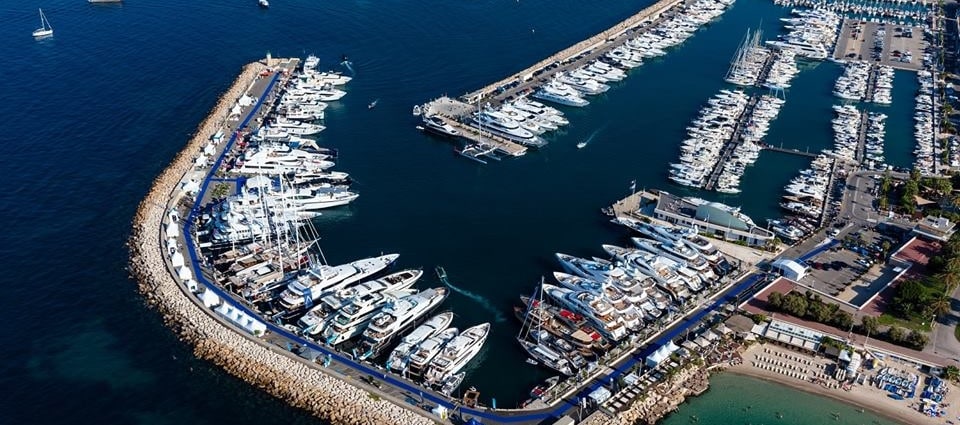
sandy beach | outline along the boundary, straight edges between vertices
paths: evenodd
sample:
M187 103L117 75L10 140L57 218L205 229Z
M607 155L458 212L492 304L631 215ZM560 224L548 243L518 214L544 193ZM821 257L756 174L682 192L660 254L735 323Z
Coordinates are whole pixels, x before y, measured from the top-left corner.
M830 389L822 384L813 382L813 376L824 371L825 366L836 363L829 359L802 354L773 344L754 344L743 352L743 363L725 368L727 372L754 377L815 394L829 397L876 413L904 424L944 424L960 415L957 402L960 398L960 391L956 391L955 385L950 385L951 391L946 394L944 401L950 405L944 409L949 413L946 417L935 418L924 415L914 407L918 399L906 400L895 400L887 396L888 393L869 384L861 385L854 384L849 391L831 385ZM765 363L759 359L783 359L784 364L797 365L798 368L805 366L807 380L795 378L778 372L756 366ZM863 372L868 376L876 374L876 370ZM898 364L891 364L892 368Z

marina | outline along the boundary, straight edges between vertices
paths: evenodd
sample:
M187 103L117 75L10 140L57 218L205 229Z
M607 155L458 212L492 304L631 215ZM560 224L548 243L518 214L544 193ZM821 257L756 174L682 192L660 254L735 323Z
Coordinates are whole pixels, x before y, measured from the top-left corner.
M331 4L275 3L260 11L252 2L226 14L251 35L243 44L258 54L267 48L298 60L268 57L246 67L230 88L189 79L221 80L232 68L216 55L209 68L167 86L145 56L143 101L106 115L117 128L104 128L95 155L87 142L62 146L78 164L57 163L54 143L13 151L14 160L41 153L50 160L51 178L86 182L53 211L67 212L51 221L48 211L24 211L53 226L35 236L48 242L53 232L90 273L65 269L76 282L44 298L59 304L61 293L91 305L90 315L108 319L90 327L106 328L123 344L92 337L67 324L61 337L45 336L12 356L13 377L28 384L93 394L91 388L109 389L95 409L151 420L130 400L147 396L140 388L170 388L161 399L179 410L216 400L254 400L230 412L175 412L179 421L240 423L315 420L323 423L634 423L677 419L720 423L760 422L755 418L691 416L683 402L706 392L709 376L739 360L739 341L750 330L727 332L722 325L793 259L812 268L828 264L834 243L873 219L906 222L906 216L873 209L874 200L859 182L889 171L905 180L913 138L924 141L916 146L927 175L946 172L940 125L948 98L939 96L940 72L914 74L871 62L868 66L820 61L834 43L801 45L791 34L814 33L835 38L849 14L776 7L772 2L661 2L583 43L547 58L544 67L513 72L579 37L635 13L627 4L596 11L578 3L528 23L550 7L538 2L360 11ZM115 283L91 258L105 252L118 214L91 214L114 183L118 195L152 186L137 212L129 240L129 271L139 285L140 295L93 289L86 281ZM67 46L87 57L110 59L75 44L89 43L88 34L77 34L73 9L51 8L58 40L22 39L50 54ZM414 19L386 37L404 45L404 54L384 49L379 35L343 38L353 33L355 14ZM201 5L225 57L237 57L236 30L216 23L224 19L216 5ZM63 376L63 357L112 365L95 373L122 382ZM424 43L428 29L477 27L483 36L458 38L454 43ZM514 75L461 98L444 97L418 107L411 120L408 106L448 88L455 93L473 89L479 82ZM125 22L113 13L136 14L139 6L81 7L94 20ZM798 371L758 357L750 367L799 382ZM198 129L182 129L210 107L204 100L223 90L221 99ZM69 235L82 228L104 234L75 249ZM897 364L881 374L909 402ZM84 83L60 92L88 100L92 112L101 100L86 95ZM37 177L14 166L14 194L33 190L19 175ZM49 281L43 256L27 250L40 280ZM156 342L132 336L156 333L161 321L174 331ZM141 114L165 130L163 139L150 136ZM326 39L315 56L297 38ZM827 293L843 288L828 278L810 284ZM117 128L134 129L148 144L117 136ZM97 86L115 105L131 105L108 87ZM287 41L262 25L289 24ZM108 173L118 162L146 175ZM165 171L179 139L191 139ZM776 343L776 324L757 336ZM848 65L853 73L838 88L836 78ZM171 22L171 43L187 46ZM933 366L950 364L947 355L929 357ZM102 78L123 86L116 69ZM928 396L946 398L933 380ZM140 299L161 313L144 315ZM323 18L303 26L298 15ZM577 33L566 16L585 23ZM97 178L77 172L77 167L100 173ZM127 362L150 373L130 373ZM909 100L917 83L921 101Z

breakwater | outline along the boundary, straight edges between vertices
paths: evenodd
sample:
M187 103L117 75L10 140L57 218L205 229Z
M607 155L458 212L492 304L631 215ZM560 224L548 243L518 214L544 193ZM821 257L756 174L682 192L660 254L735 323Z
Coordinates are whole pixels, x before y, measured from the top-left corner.
M582 425L608 425L655 424L665 416L674 411L685 401L687 397L700 395L709 388L709 373L706 368L694 364L690 364L678 370L668 379L650 388L633 400L632 404L615 415L610 415L602 411L598 411L583 421Z
M190 206L194 199L183 198L179 186L194 169L194 158L211 136L226 124L231 108L267 67L259 62L244 67L240 75L222 96L211 113L200 125L194 136L172 162L155 180L134 216L131 235L128 244L130 259L129 270L147 304L160 312L165 323L179 335L181 340L193 346L195 355L199 358L213 362L228 372L299 408L306 410L318 417L335 424L399 423L408 424L430 424L431 420L411 410L361 387L359 382L354 385L338 378L333 371L315 368L286 352L266 346L246 337L228 323L209 313L172 274L165 253L163 230L169 211L179 205Z

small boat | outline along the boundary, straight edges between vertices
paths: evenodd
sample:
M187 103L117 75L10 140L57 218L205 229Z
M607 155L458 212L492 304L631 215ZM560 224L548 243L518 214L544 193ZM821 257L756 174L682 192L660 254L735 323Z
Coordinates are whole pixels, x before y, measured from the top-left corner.
M527 358L526 361L527 364L534 365L538 365L538 362L535 360L531 358Z
M37 29L32 32L32 36L36 38L43 38L48 37L53 35L53 31L52 27L42 11L42 9L38 9L41 21L41 27Z
M375 108L379 100L379 98L372 101L372 102L368 104L368 109L372 109Z
M577 143L576 147L579 149L580 149L584 148L587 144L587 141L582 141L578 143Z
M269 8L269 1L267 0L259 0L259 6L264 9Z

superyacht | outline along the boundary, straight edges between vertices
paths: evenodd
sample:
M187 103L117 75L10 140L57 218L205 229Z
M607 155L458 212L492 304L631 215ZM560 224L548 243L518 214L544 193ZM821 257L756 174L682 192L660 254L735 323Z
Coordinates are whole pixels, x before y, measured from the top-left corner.
M361 360L378 356L396 335L412 325L419 319L427 314L445 300L449 293L448 289L444 287L437 287L428 289L418 293L402 298L396 303L384 309L374 317L363 333L361 344Z
M448 311L436 315L432 317L409 334L403 337L400 343L391 353L386 363L387 368L396 372L402 372L406 370L409 364L411 354L415 352L421 343L447 329L451 323L453 318L453 313Z

